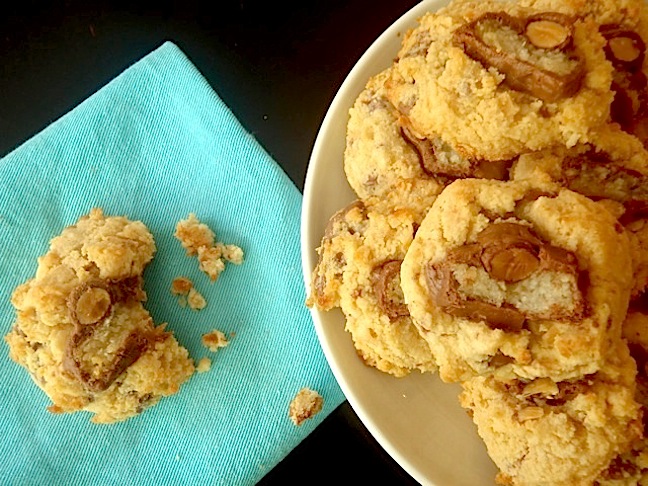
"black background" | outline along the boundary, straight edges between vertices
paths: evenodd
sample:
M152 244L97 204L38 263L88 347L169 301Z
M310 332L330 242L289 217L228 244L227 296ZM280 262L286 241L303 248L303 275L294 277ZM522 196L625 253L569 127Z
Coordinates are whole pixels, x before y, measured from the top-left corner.
M312 145L328 106L349 70L375 38L396 19L418 2L410 0L337 0L304 2L227 0L197 1L191 0L146 2L38 1L29 0L4 4L0 13L0 158L88 97L126 68L169 39L177 44L198 68L237 117L283 168L298 188L302 189ZM262 485L360 481L364 484L417 484L377 445L346 401L337 409L282 462L263 479Z

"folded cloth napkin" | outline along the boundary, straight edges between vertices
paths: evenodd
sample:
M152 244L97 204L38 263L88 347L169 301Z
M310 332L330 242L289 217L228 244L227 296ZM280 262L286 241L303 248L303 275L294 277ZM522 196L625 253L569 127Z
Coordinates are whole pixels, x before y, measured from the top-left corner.
M111 425L92 425L86 412L58 415L47 413L48 397L33 384L26 370L9 360L7 344L0 342L0 457L0 484L254 484L296 446L344 399L322 354L304 300L299 251L300 193L277 164L245 130L179 48L167 42L0 161L0 331L8 333L15 315L9 299L13 288L35 275L38 256L46 253L50 239L93 207L102 207L107 215L122 215L145 222L155 237L158 252L144 274L148 300L146 304L156 323L165 322L196 361L205 355L212 358L211 371L194 375L179 391L136 417ZM192 212L215 231L217 240L241 246L246 256L242 266L230 265L213 285L199 270L196 259L188 256L174 235L175 224ZM298 428L288 417L289 402L303 386L316 390L324 397L324 410ZM174 276L188 275L209 303L201 312L181 307L169 290ZM201 344L201 335L215 328L232 337L228 346L213 354Z

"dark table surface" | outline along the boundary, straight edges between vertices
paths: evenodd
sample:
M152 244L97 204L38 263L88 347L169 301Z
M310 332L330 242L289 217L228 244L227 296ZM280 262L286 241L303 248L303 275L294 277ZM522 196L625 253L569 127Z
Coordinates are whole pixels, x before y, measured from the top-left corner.
M175 42L194 63L237 117L283 168L297 186L302 189L312 146L328 106L346 75L371 42L387 27L417 2L413 0L318 0L307 2L228 0L137 1L94 2L90 0L24 0L4 5L0 14L0 157L5 155L92 94L126 68L168 40ZM362 484L417 484L386 453L363 426L348 403L344 402L282 462L263 479L262 485L292 484L310 477L318 483L362 480Z

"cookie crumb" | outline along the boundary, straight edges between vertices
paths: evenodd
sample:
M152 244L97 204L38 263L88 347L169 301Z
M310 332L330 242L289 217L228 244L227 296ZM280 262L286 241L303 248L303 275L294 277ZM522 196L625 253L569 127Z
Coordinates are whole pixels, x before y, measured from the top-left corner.
M207 306L207 302L200 292L193 287L193 283L189 278L180 276L174 279L172 283L171 291L173 295L178 295L178 302L180 306L184 308L188 305L192 310L200 310Z
M199 269L209 277L212 282L216 281L220 275L225 269L225 262L229 262L234 264L239 265L243 262L244 256L243 250L238 246L215 241L215 233L206 225L200 222L194 213L190 213L187 219L179 221L176 226L176 230L174 236L180 241L188 256L197 256L199 264Z
M199 269L207 275L213 283L225 269L225 263L222 258L222 253L218 247L200 247L198 250L198 255Z
M181 276L174 279L172 283L172 286L171 290L172 294L177 295L187 295L193 286L192 282L189 278Z
M304 387L297 393L291 402L289 408L289 416L295 425L301 426L303 422L314 417L314 416L321 411L323 404L323 398L318 392L306 387Z
M211 359L207 357L202 357L198 362L196 367L196 371L199 373L203 373L209 371L211 367Z
M191 309L196 310L201 310L206 307L207 303L205 299L196 289L192 287L189 291L187 298L187 303Z
M187 219L179 221L176 226L176 230L174 236L179 240L189 256L195 255L200 247L210 247L214 245L215 234L208 226L200 222L194 213L190 213Z
M202 336L202 341L203 345L209 349L210 351L215 352L219 349L228 345L230 343L224 333L218 330L214 330Z
M240 247L231 244L225 245L221 243L217 243L217 246L220 250L224 259L231 263L238 265L242 264L244 256L243 251Z

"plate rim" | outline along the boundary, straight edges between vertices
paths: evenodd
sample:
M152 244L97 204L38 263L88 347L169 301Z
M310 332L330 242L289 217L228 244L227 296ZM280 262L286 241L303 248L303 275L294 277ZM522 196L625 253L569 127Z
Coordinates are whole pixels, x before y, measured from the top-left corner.
M364 53L360 56L346 76L332 100L321 123L312 148L305 177L301 213L300 236L301 245L302 275L307 296L310 292L311 273L317 262L316 249L321 241L314 238L306 224L316 202L314 198L314 187L316 183L315 171L317 167L316 161L322 157L326 135L332 129L336 114L341 105L351 106L344 100L355 99L362 88L358 88L357 84L361 79L363 88L367 79L359 78L357 74L366 69L365 65L382 51L386 44L393 42L394 37L401 37L409 28L413 27L421 16L430 11L435 11L448 4L450 0L424 0L402 14L373 41ZM324 332L318 309L309 308L317 336L327 361L339 385L352 408L375 440L413 479L422 484L435 484L421 471L381 432L380 427L365 411L357 395L350 386L336 361L329 343ZM323 234L324 228L322 228L319 237Z

